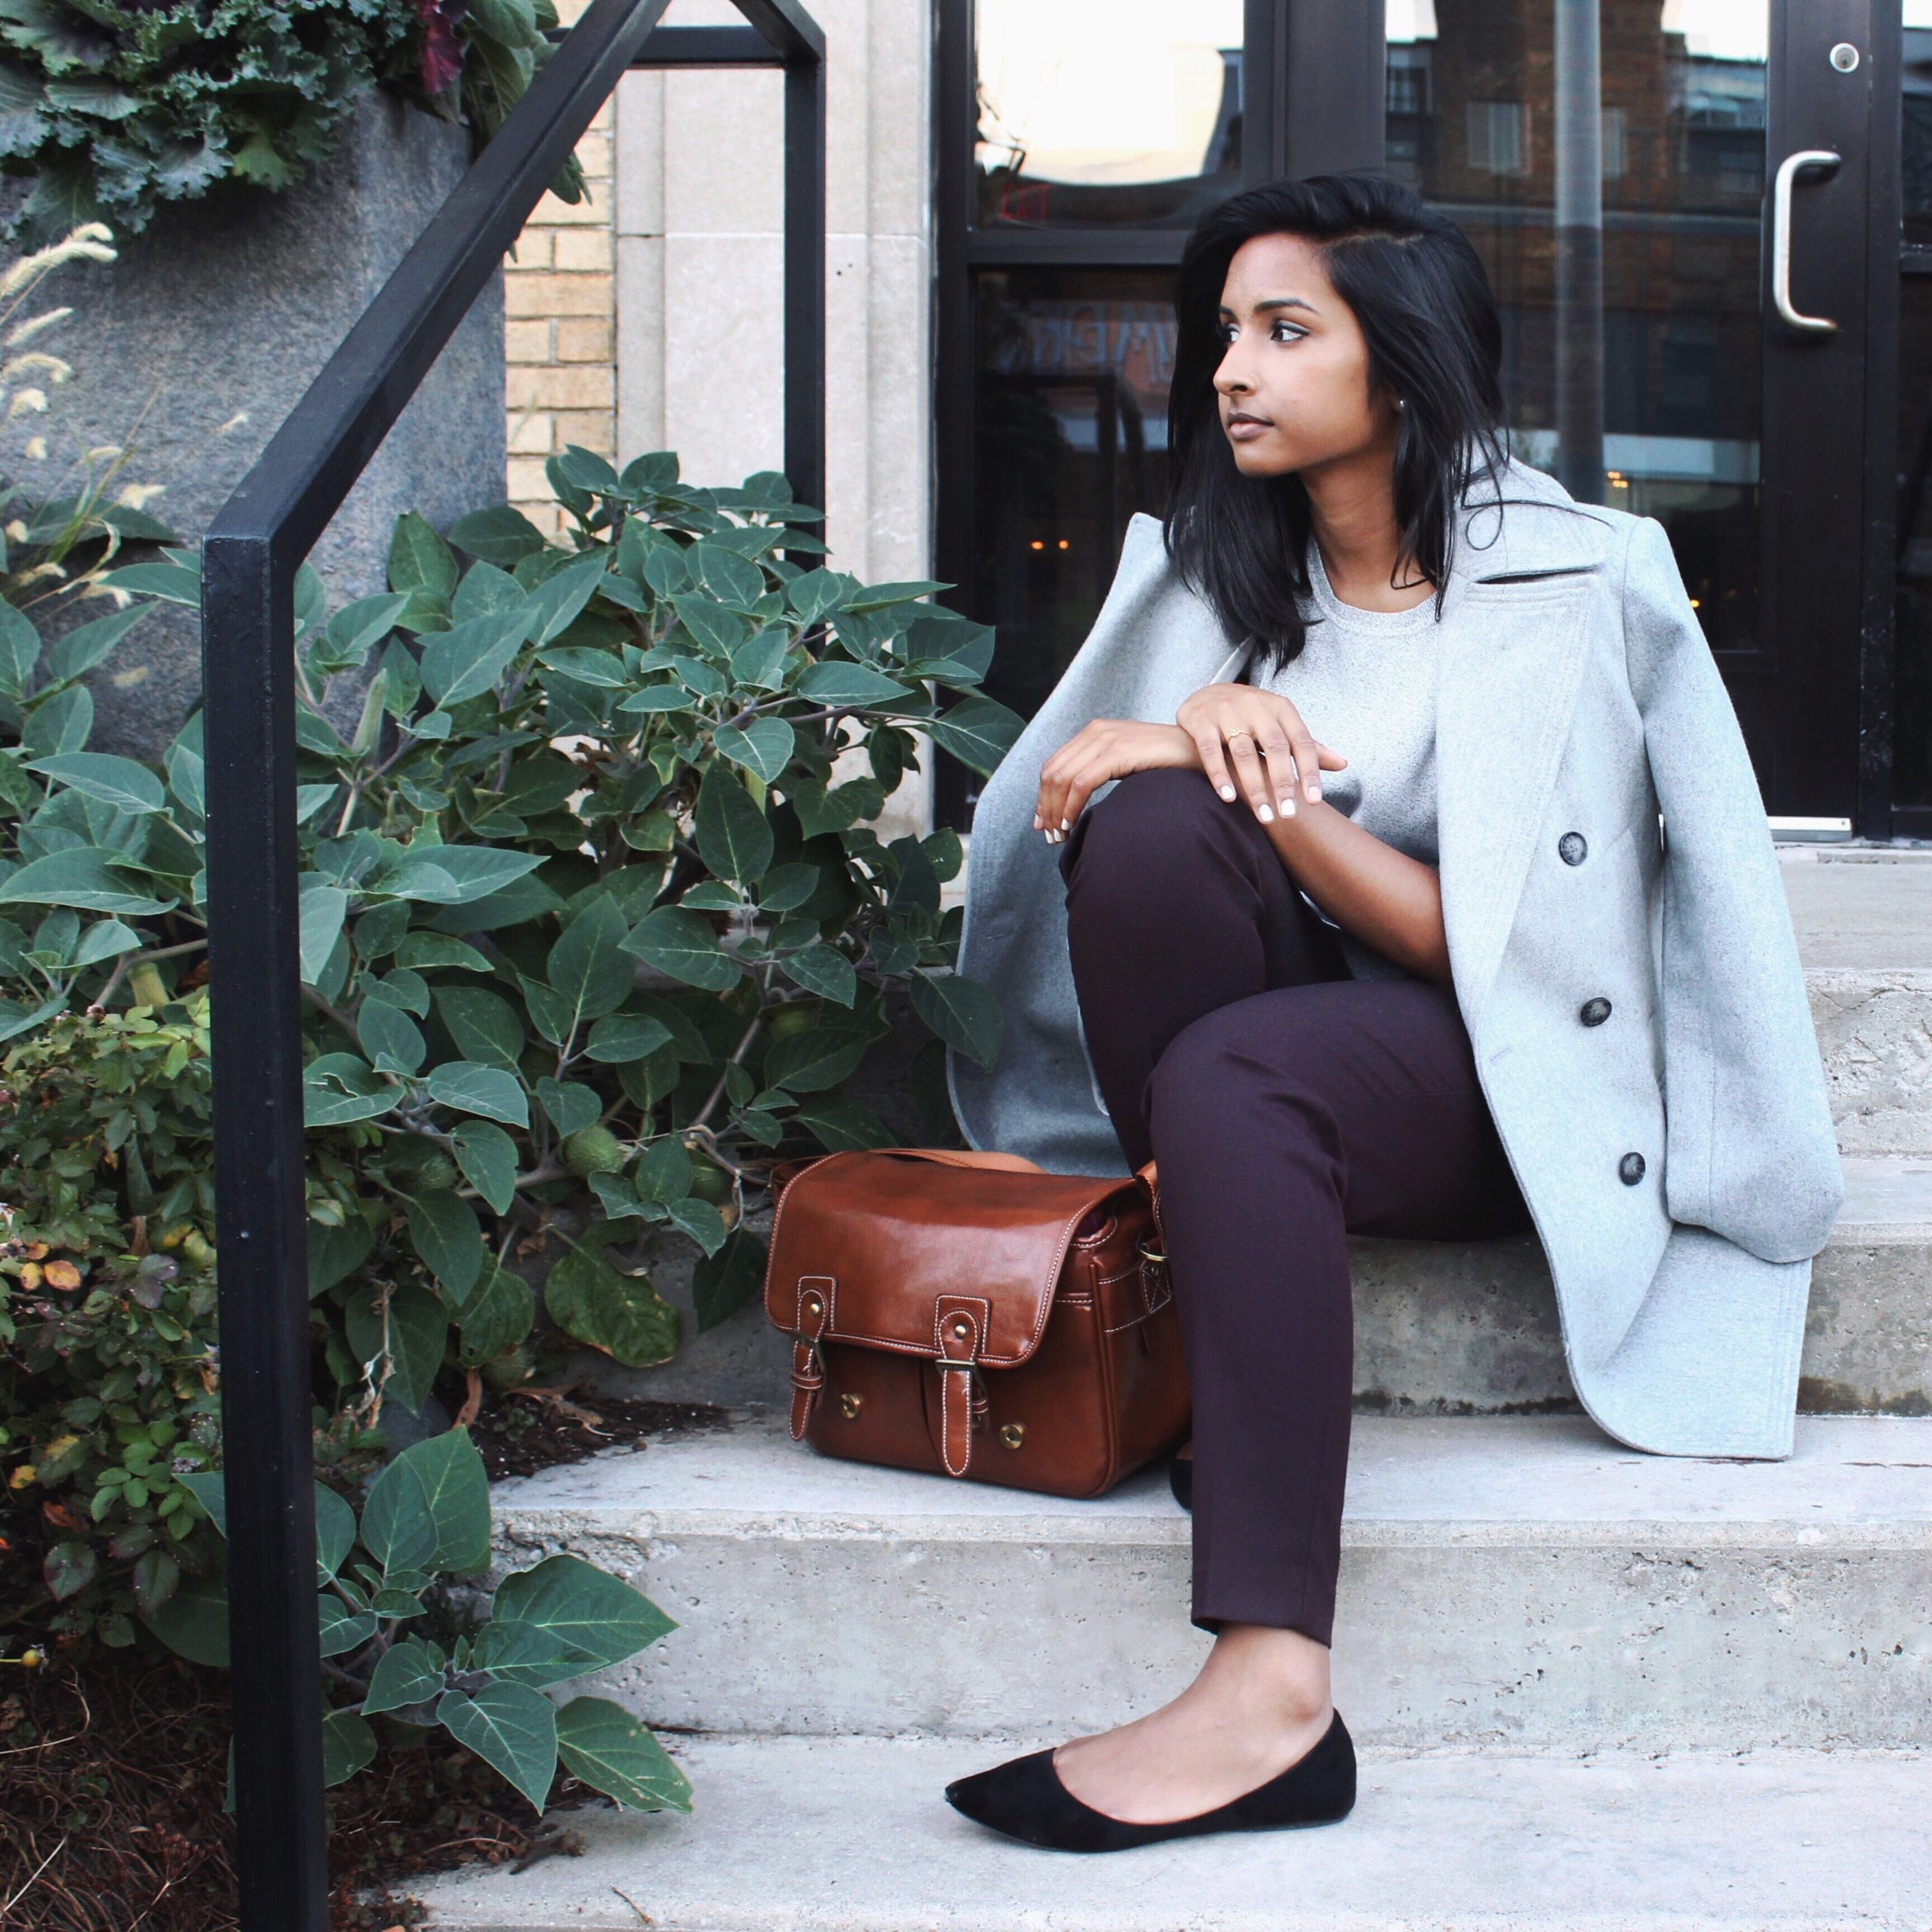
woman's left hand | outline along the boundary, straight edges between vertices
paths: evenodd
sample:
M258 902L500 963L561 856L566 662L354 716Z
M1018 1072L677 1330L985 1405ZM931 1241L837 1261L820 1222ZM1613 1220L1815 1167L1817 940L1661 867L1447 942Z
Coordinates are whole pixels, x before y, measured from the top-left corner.
M1044 832L1049 844L1061 842L1095 790L1104 783L1137 771L1158 768L1200 768L1195 742L1179 727L1106 719L1091 721L1047 760L1042 769L1033 829Z

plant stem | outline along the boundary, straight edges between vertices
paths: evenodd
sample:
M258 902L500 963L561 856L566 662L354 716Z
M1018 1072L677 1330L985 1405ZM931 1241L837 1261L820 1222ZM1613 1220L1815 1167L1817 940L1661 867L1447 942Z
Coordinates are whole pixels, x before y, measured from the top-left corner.
M205 949L208 941L202 939L122 955L108 980L89 1008L90 1013L104 1013L109 1000L127 974L137 966Z
M726 1091L729 1066L740 1064L764 1023L764 1010L760 1007L727 1063L727 1071L721 1074L703 1106L691 1124L693 1129L703 1128Z

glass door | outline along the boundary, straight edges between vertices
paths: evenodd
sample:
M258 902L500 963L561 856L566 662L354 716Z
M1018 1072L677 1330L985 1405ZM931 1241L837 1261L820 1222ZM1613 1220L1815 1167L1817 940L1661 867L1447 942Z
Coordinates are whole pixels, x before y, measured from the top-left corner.
M1872 20L1900 0L939 0L938 567L960 608L1000 628L995 694L1029 713L1059 675L1097 611L1130 515L1164 506L1172 266L1199 211L1253 180L1342 168L1386 167L1454 217L1481 253L1503 309L1512 446L1577 495L1661 521L1740 715L1770 813L1829 835L1883 817L1884 758L1872 759L1891 686L1869 674L1872 534L1892 516L1891 423L1867 379L1875 248L1897 275L1872 212L1873 103L1897 109L1897 52ZM974 780L955 767L941 773L941 816L969 823ZM1886 445L1874 481L1866 461L1876 435Z
M1864 463L1869 11L1841 0L1388 0L1386 164L1458 221L1484 258L1503 312L1510 441L1520 458L1555 475L1574 496L1660 520L1739 711L1771 814L1850 834L1857 793Z

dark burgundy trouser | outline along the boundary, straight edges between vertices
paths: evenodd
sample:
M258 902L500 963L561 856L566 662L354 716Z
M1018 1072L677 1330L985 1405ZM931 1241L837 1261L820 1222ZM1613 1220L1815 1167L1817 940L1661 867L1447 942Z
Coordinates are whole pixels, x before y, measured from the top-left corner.
M1193 1400L1193 1623L1211 1631L1227 1621L1297 1629L1326 1645L1331 1637L1351 1415L1353 1334L1346 1234L1464 1238L1525 1225L1527 1218L1478 1087L1466 1035L1451 990L1414 980L1355 980L1247 805L1223 804L1198 774L1161 770L1129 776L1081 817L1062 850L1072 968L1089 1054L1124 1153L1135 1166L1157 1157L1163 1221Z

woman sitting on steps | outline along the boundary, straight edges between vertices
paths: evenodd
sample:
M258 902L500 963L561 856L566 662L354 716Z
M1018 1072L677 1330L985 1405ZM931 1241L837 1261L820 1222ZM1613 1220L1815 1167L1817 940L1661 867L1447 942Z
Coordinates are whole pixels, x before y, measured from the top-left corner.
M1068 1172L1106 1173L1153 1158L1194 1405L1192 1621L1217 1639L1195 1682L1149 1716L961 1780L946 1795L966 1815L1032 1844L1102 1851L1197 1832L1330 1823L1354 1802L1354 1752L1330 1698L1330 1659L1352 1389L1349 1233L1457 1238L1534 1226L1552 1268L1573 1380L1592 1417L1619 1440L1657 1454L1776 1458L1789 1454L1810 1257L1833 1226L1842 1189L1820 1063L1771 841L1742 735L1658 524L1586 505L1503 452L1498 312L1468 241L1405 188L1374 177L1334 176L1260 186L1211 212L1191 238L1180 277L1168 522L1137 517L1094 632L986 791L975 820L963 968L1000 995L1009 1045L990 1074L955 1060L955 1100L971 1139Z

